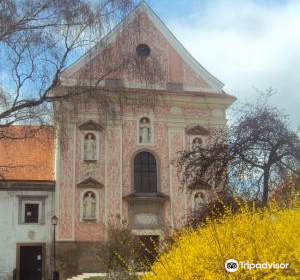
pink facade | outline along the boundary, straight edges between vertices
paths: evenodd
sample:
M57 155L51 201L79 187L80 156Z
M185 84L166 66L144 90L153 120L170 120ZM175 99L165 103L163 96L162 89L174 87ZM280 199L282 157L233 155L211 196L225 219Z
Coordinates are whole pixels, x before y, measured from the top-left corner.
M93 101L77 104L77 110L67 122L63 139L59 143L56 164L57 173L56 211L59 218L58 241L96 241L104 239L107 226L123 221L137 234L155 234L162 235L184 225L187 216L193 207L194 193L181 185L175 168L171 163L178 151L191 148L192 138L201 137L205 143L206 135L188 134L185 129L198 125L209 130L215 127L222 127L226 126L225 111L234 99L222 91L222 84L197 63L187 52L146 5L142 3L134 12L132 21L124 25L125 29L137 20L148 30L132 41L137 45L142 43L150 47L152 55L161 58L163 68L167 70L165 88L151 91L164 98L155 107L147 106L134 107L127 104L117 119L99 120L100 114ZM136 155L142 151L150 153L156 158L156 167L157 189L150 194L137 193L135 186L135 171L134 160ZM95 66L104 53L100 52L91 59L82 59L68 70L65 76L65 85L60 90L66 90L72 81L83 78L90 79L96 78ZM126 93L136 95L145 90L125 72L115 73L108 76L127 82ZM143 116L150 120L146 131L149 135L148 141L140 143L144 133L140 123ZM95 136L95 146L88 148L87 132ZM95 158L85 159L85 149L93 149ZM179 84L181 88L170 90L167 86L168 82ZM87 192L91 192L93 197L90 201L84 199ZM116 52L115 57L119 59L120 55ZM121 36L116 34L115 41Z

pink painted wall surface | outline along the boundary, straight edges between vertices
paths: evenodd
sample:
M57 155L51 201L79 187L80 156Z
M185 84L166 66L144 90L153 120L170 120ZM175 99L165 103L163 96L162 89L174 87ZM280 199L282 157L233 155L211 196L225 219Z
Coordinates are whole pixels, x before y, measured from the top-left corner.
M178 151L190 147L190 138L185 133L185 126L200 123L209 129L212 122L225 123L225 114L221 113L217 118L213 112L217 107L224 111L225 106L215 100L215 104L207 103L210 93L186 93L187 98L193 98L197 101L202 100L202 106L198 108L187 107L184 102L175 110L170 105L158 106L153 108L125 106L121 118L108 124L102 117L103 112L98 108L93 100L85 99L77 104L75 112L66 131L65 148L61 149L58 160L60 167L57 176L58 206L59 224L58 239L63 240L90 241L102 240L105 235L105 227L110 223L115 223L120 219L128 221L128 203L122 198L133 191L132 170L133 157L138 151L147 150L153 153L158 160L159 174L159 191L169 196L170 200L164 203L164 217L165 229L176 228L183 225L187 214L192 208L192 195L184 189L181 185L171 161ZM145 12L139 14L124 32L119 34L110 45L104 46L104 51L89 61L70 77L77 79L95 79L104 74L108 67L114 67L128 55L135 55L136 46L141 43L148 44L151 49L151 56L161 63L161 67L166 71L165 83L181 83L186 86L198 87L207 89L211 88L186 62L153 23ZM103 188L98 188L94 190L99 196L99 216L97 221L89 222L80 220L80 208L83 189L76 186L81 182L90 177L105 185ZM79 125L90 120L100 123L104 128L99 134L99 160L95 163L85 163L82 159L82 151L83 132L79 130ZM154 141L151 145L141 145L137 143L138 125L139 119L142 115L149 117L153 123ZM132 82L137 82L133 76L126 70L121 73L116 71L106 77L113 78L120 78ZM183 92L173 92L174 97L183 96ZM216 93L210 95L220 100L220 95ZM184 120L179 126L176 118ZM222 98L229 98L224 95Z
M136 77L131 74L129 70L125 69L124 71L115 71L108 75L106 70L113 68L126 58L135 54L137 44L147 44L151 50L151 56L161 67L166 74L164 82L181 83L186 86L200 87L205 88L210 88L203 78L198 75L181 56L158 29L146 13L143 12L122 32L108 45L104 45L104 50L97 56L86 63L86 65L70 76L71 78L92 79L97 79L101 76L105 76L107 78L120 78L132 82L137 82Z
M128 203L122 198L133 192L133 158L136 153L142 150L147 150L154 154L158 160L159 176L159 191L169 196L170 200L164 203L164 229L168 231L181 226L185 223L187 214L192 210L192 194L181 185L174 167L170 164L178 151L189 148L192 138L185 133L185 127L200 122L207 121L205 125L208 129L213 118L212 113L213 108L191 108L180 106L180 115L175 115L170 106L158 106L154 108L141 107L136 109L131 106L124 107L122 118L109 124L103 124L103 130L98 132L99 148L99 160L94 163L87 163L82 160L82 142L84 138L84 131L79 130L79 125L89 120L99 122L99 113L94 103L87 102L87 106L78 105L77 110L78 116L72 122L67 131L69 136L64 140L67 144L61 151L59 160L60 164L58 185L59 197L59 216L60 220L59 231L59 240L94 241L104 239L106 225L117 222L121 219L128 222ZM80 202L84 189L76 185L90 177L105 185L104 187L94 189L99 198L98 210L99 214L98 220L89 222L80 220ZM149 117L153 123L154 141L151 145L142 145L138 143L138 127L139 119L143 116ZM192 121L177 127L174 123L174 118L188 118Z

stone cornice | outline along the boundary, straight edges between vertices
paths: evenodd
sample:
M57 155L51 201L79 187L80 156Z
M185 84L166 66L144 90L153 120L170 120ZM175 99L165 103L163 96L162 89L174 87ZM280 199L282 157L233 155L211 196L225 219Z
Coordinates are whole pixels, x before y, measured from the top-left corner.
M82 188L101 188L105 186L100 182L96 180L91 177L88 178L77 184L77 187Z
M54 191L55 189L55 182L53 181L15 181L5 180L1 180L0 183L0 191L5 191L3 190L9 191L9 190L13 191L18 190L23 191L21 190L28 191Z
M153 94L153 98L158 98L154 102L160 105L166 106L183 106L195 108L200 108L202 107L207 108L207 106L212 105L227 108L237 99L235 97L224 92L220 93L209 92L191 91L179 91L173 92L165 90L136 89L126 88L115 88L103 87L101 88L95 88L95 94L103 92L108 95L111 95L112 98L117 94L123 93L126 94L132 98L132 100L137 100L144 97L146 95ZM68 92L73 89L77 92L79 92L78 87L61 86L56 88L53 94L57 94L61 93ZM87 87L81 87L83 92L85 90L89 91ZM116 96L116 101L119 101L119 96ZM86 98L83 93L83 98Z

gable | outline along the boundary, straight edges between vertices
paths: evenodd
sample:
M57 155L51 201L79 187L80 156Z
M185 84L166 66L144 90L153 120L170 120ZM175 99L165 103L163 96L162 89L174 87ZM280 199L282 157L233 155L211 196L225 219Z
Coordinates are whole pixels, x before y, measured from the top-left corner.
M156 65L160 64L160 68L164 74L163 83L165 89L172 91L176 90L218 92L222 91L223 84L198 63L174 36L148 5L142 2L135 9L124 21L112 30L105 38L67 69L62 75L63 81L83 81L85 84L87 80L96 82L99 77L105 76L105 80L101 81L98 85L103 86L111 85L111 81L118 81L117 85L129 88L144 88L143 80L137 81L137 77L130 74L130 70L125 67L119 70L120 61L125 60L130 57L136 56L136 47L140 44L145 44L149 46L151 50L150 56L145 60L148 64L152 59L152 65ZM159 71L158 68L153 71Z

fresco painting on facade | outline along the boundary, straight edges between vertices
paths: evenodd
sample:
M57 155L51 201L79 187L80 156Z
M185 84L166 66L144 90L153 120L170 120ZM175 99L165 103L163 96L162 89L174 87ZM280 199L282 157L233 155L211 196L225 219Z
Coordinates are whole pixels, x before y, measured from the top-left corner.
M76 110L67 112L64 125L64 135L58 134L56 149L56 157L54 162L54 145L51 153L39 152L35 157L29 156L34 163L44 161L50 165L45 167L48 171L37 178L28 189L11 190L12 186L0 187L0 209L8 209L9 213L4 217L0 214L0 226L9 222L5 236L15 236L9 240L10 248L15 248L16 244L25 241L45 244L45 265L49 266L50 258L48 245L51 239L50 218L53 214L58 215L57 248L58 267L63 277L77 274L82 271L97 271L98 266L93 248L101 241L105 240L107 226L123 221L131 231L142 239L147 240L152 236L156 241L162 240L163 236L185 224L188 211L199 207L203 201L209 197L209 193L194 193L182 186L175 169L171 164L178 151L188 148L196 148L204 145L210 129L216 127L220 128L226 125L225 110L235 99L222 90L223 84L205 70L183 47L171 33L147 4L142 1L121 25L123 29L129 28L131 23L138 20L143 27L141 33L132 41L137 43L132 50L133 54L142 56L145 61L153 56L160 57L161 68L167 69L166 76L159 86L150 88L142 81L138 81L126 73L115 73L107 78L118 80L118 83L100 84L96 90L100 95L102 91L112 96L116 87L134 100L151 93L158 97L155 106L122 104L122 112L115 117L102 119L96 104L85 96L77 100ZM85 55L64 72L61 84L54 92L66 91L81 79L94 79L93 72L86 69L93 69L92 64L102 57L101 48L93 48L93 56ZM19 213L18 205L23 202L25 213L32 213L27 218L31 221L42 221L39 227L24 225L20 226L15 216ZM2 260L0 254L0 273L10 275L16 266L14 250L10 250L11 260ZM113 45L121 30L118 26L105 40ZM36 179L26 177L28 173L22 172L19 179L24 181ZM7 250L7 243L1 245L3 250ZM36 219L33 215L42 215L41 219ZM55 205L54 202L54 181L55 183ZM46 161L40 159L46 156Z

